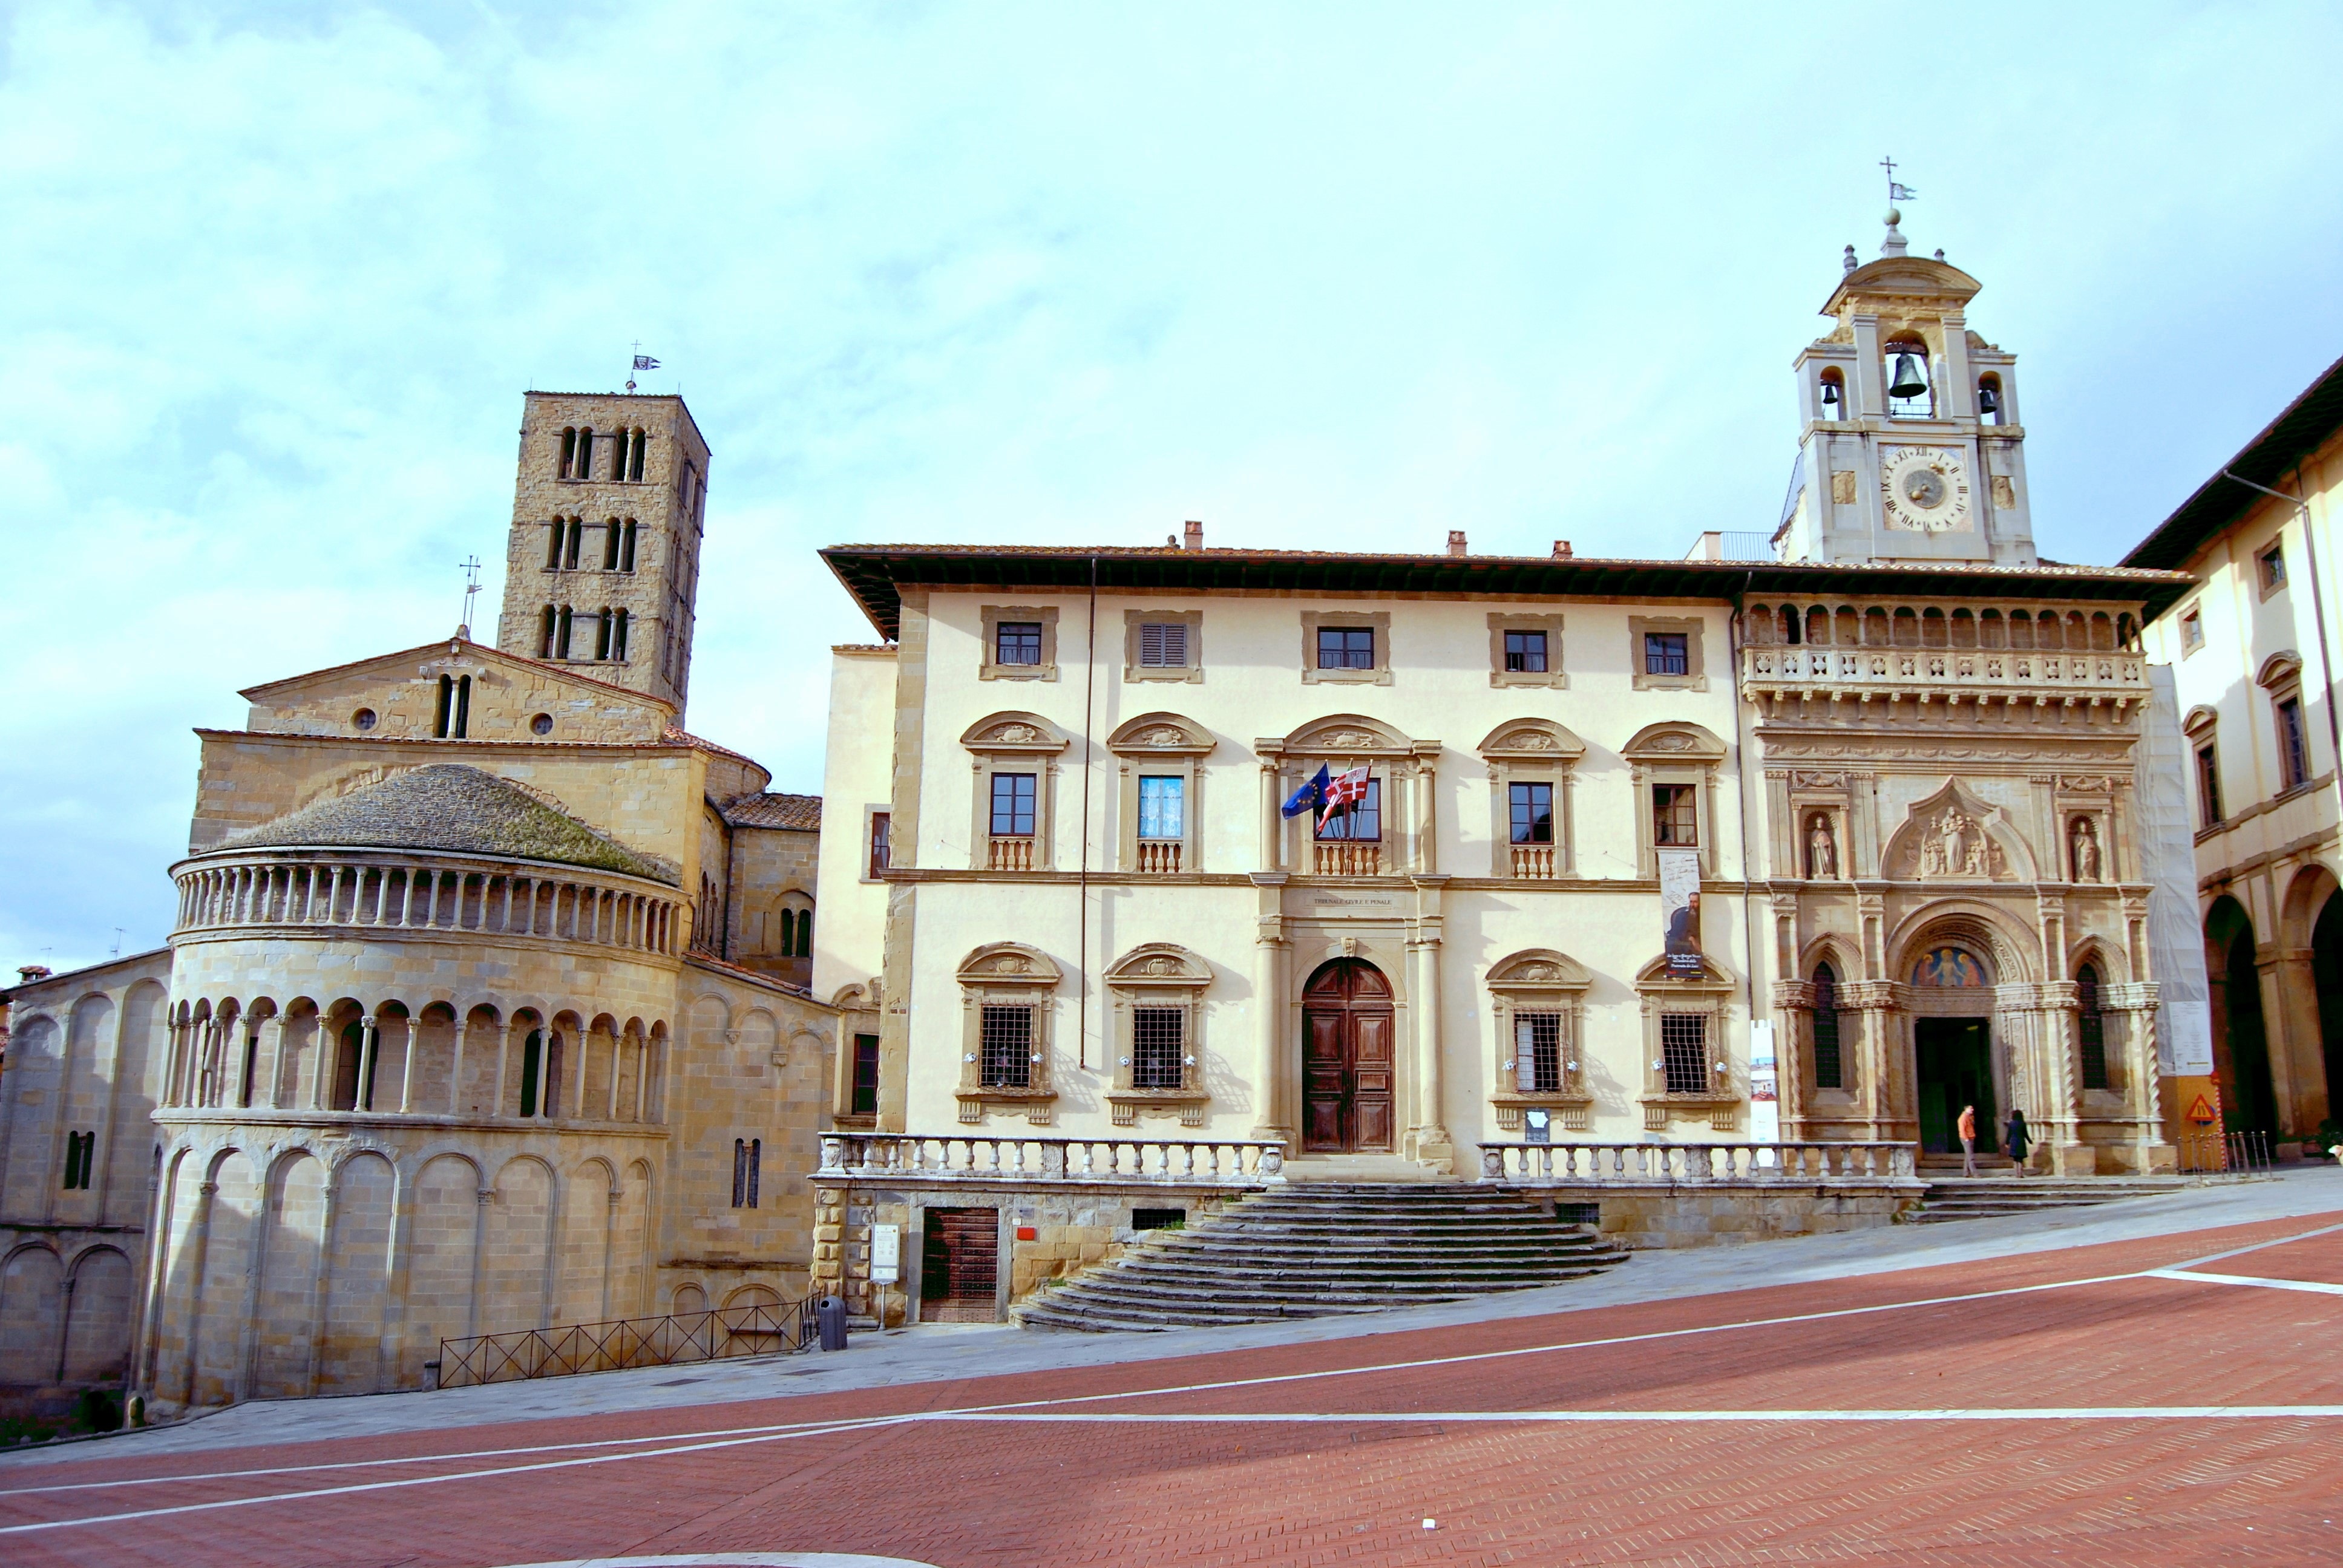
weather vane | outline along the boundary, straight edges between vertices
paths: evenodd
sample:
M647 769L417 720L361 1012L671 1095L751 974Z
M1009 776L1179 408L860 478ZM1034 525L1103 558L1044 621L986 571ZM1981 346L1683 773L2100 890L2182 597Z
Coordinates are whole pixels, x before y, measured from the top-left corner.
M458 634L468 641L470 633L469 626L475 597L480 587L478 574L482 564L476 554L458 565L467 574L462 618L459 622Z
M1892 157L1883 157L1881 165L1886 173L1888 191L1888 200L1890 204L1915 199L1916 194L1914 189L1896 182L1894 177L1895 164Z
M633 377L634 373L660 367L660 362L654 357L642 353L640 340L635 340L632 346L633 351L630 374L625 385L626 391L632 395L637 389L637 384Z

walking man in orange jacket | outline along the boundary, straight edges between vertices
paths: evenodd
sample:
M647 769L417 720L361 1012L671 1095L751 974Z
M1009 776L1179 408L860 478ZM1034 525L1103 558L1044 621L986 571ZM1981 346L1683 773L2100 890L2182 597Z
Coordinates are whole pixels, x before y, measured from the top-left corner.
M1964 1175L1969 1177L1977 1175L1974 1159L1976 1132L1976 1122L1974 1104L1965 1105L1957 1122L1957 1131L1964 1155Z

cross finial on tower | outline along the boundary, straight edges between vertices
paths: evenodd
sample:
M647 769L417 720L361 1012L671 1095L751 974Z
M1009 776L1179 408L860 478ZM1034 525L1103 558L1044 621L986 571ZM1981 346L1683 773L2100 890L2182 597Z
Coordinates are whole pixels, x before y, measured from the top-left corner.
M458 630L458 638L470 641L470 622L474 599L480 588L479 572L482 564L475 553L458 565L466 573L467 579L464 594L463 612Z

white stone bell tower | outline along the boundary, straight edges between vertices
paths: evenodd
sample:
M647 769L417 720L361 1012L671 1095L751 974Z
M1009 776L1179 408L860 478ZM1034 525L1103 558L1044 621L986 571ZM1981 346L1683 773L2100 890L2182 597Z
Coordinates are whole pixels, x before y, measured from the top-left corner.
M1800 458L1776 538L1783 559L1823 561L1904 560L1970 561L2013 567L2036 565L2012 357L1966 327L1966 306L1983 286L1943 259L1912 256L1891 206L1880 257L1860 266L1848 246L1845 276L1823 309L1836 325L1796 358L1802 423Z

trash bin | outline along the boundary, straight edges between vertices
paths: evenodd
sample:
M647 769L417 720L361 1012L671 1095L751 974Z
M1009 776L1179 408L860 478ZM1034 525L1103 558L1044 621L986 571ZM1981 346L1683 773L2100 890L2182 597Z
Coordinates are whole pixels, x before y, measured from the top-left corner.
M832 1295L822 1297L816 1309L820 1347L824 1352L841 1351L848 1347L847 1303L841 1297Z

